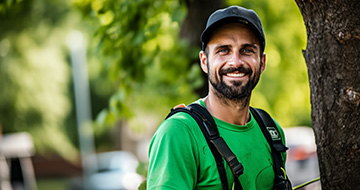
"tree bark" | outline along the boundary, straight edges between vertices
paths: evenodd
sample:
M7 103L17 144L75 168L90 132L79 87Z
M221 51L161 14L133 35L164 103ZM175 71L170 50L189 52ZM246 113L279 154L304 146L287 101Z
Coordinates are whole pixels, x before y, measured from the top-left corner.
M307 66L311 91L312 119L313 128L315 133L319 162L322 189L327 190L339 189L343 190L360 188L360 94L360 2L357 0L295 0L303 16L307 32L307 48L303 52Z

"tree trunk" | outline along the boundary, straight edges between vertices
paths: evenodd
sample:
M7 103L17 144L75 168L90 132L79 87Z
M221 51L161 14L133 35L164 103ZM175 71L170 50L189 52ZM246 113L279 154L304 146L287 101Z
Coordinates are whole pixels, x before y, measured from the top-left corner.
M182 23L180 33L180 37L183 39L187 40L191 46L194 46L201 47L200 38L200 36L202 32L205 28L207 20L211 13L220 8L223 8L224 2L224 0L214 0L210 1L206 0L183 0L186 4L188 12L186 17Z
M321 182L323 190L335 190L360 189L360 78L360 2L356 0L295 0L302 14L306 27L308 40L306 49L303 53L307 64L311 92L312 118L313 128L315 133L319 162Z
M202 32L205 28L208 17L216 10L223 7L224 3L224 0L183 0L186 4L188 12L186 17L182 23L180 33L180 37L188 42L191 46L201 48L200 36ZM204 81L204 85L200 88L195 90L195 91L201 98L207 95L208 88L207 84L207 76L204 72L202 76ZM191 61L192 64L196 63L197 65L199 62L199 58L197 57Z

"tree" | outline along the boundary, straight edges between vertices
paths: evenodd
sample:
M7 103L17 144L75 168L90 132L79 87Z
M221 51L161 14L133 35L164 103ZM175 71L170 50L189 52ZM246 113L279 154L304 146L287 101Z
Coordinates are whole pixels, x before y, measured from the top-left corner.
M36 152L40 154L49 153L55 153L74 160L77 152L75 147L70 141L65 131L65 121L71 109L71 105L68 93L70 70L63 53L64 49L61 40L65 38L63 21L65 13L69 12L69 5L60 1L43 2L41 1L13 1L0 2L0 84L0 122L2 126L3 134L24 131L29 132L33 137Z
M195 98L192 89L202 85L202 83L197 76L201 72L198 66L191 66L189 59L197 56L187 42L180 41L179 37L180 21L184 18L186 11L185 7L178 1L154 1L150 0L128 1L117 1L103 1L89 2L81 1L75 2L75 6L79 8L97 30L94 39L99 45L99 49L104 56L103 63L103 67L107 69L110 80L117 84L116 91L109 101L109 108L104 110L98 117L101 123L108 122L110 124L119 119L137 119L134 115L140 117L141 112L147 111L154 114L154 107L164 115L169 109L169 104L176 104L181 100L189 101ZM136 122L133 126L139 128L141 122Z
M33 137L36 153L43 156L50 153L59 155L72 160L77 159L77 134L75 109L73 100L72 83L68 49L65 44L67 36L73 29L83 30L87 27L81 22L80 15L71 8L70 2L59 0L50 1L38 0L23 1L15 0L0 1L0 103L0 126L4 134L25 131L30 133ZM103 82L105 77L101 76L104 69L98 68L100 61L94 61L93 57L89 57L89 71L91 90L92 107L93 115L97 115L99 111L104 108L103 101L107 105L108 97L111 92L111 84L107 80ZM101 147L109 138L103 133L97 131L96 138L102 138L98 143ZM90 55L95 54L91 50Z
M326 0L316 1L296 0L304 19L308 38L307 46L303 53L307 64L311 91L312 117L313 128L315 132L321 178L322 189L330 190L335 189L354 189L360 187L360 137L360 79L359 75L360 71L360 5L359 1L347 0L340 0L330 1Z
M224 7L224 0L215 0L211 1L203 0L183 0L186 4L187 10L187 14L185 18L181 23L180 34L181 39L186 40L190 46L201 48L200 36L202 32L206 25L206 22L211 13L220 8ZM201 97L206 96L208 88L207 83L199 88L195 90L197 94ZM191 61L194 66L194 64L198 65L198 57L194 57ZM207 80L207 75L204 73L202 73L203 82Z

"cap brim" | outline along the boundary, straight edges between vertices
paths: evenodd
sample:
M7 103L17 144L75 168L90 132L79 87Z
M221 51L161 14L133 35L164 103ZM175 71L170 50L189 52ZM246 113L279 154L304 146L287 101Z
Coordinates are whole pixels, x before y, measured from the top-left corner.
M216 29L222 25L228 24L231 23L241 23L247 25L256 35L259 41L261 47L265 45L263 44L265 39L263 39L262 35L255 26L251 22L244 18L234 17L226 17L228 18L221 19L215 22L205 29L201 35L201 41L203 45L204 46L208 43L210 39L212 34ZM207 47L202 47L203 50Z

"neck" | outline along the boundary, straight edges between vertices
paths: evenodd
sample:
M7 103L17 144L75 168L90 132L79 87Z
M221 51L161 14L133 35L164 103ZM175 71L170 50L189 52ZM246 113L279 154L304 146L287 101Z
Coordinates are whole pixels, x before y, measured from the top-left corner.
M249 107L249 103L250 97L242 99L243 100L231 100L224 97L218 96L213 93L209 92L208 96L205 98L204 102L209 112L215 117L221 120L232 124L239 125L245 125L250 119Z

